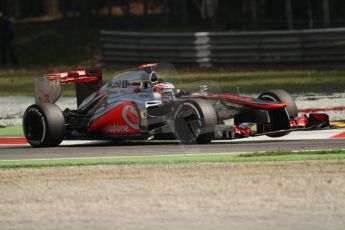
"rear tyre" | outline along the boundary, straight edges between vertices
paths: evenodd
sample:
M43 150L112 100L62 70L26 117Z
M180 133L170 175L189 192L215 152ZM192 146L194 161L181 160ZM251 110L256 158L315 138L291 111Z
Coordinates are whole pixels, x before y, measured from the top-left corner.
M65 133L65 119L63 114L59 107L54 104L46 103L38 103L32 105L28 107L24 114L23 119L23 129L25 137L29 144L35 147L51 147L58 146L62 141L64 137Z
M209 144L214 137L214 129L217 124L217 115L211 103L205 100L197 99L183 101L179 104L173 114L174 123L174 127L177 138L184 144Z
M287 105L286 109L290 117L296 118L298 115L297 107L295 102L288 92L285 91L280 89L274 89L276 90L272 90L262 93L258 98L258 99L268 101L270 101L282 103L287 103ZM281 137L286 135L290 133L291 132L280 132L282 133L271 134L267 134L267 136L272 137Z

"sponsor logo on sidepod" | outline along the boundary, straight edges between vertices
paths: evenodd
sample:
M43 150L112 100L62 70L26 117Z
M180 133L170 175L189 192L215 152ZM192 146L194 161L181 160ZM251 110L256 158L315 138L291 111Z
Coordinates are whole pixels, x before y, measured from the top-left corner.
M115 125L107 126L104 131L106 132L113 133L127 133L128 131L128 126L126 125L119 125L113 124Z
M139 128L139 115L136 109L131 105L127 105L123 108L122 113L122 117L126 123L127 124L132 128L138 130Z
M121 113L121 117L122 119L117 121L117 123L115 123L104 128L104 131L110 133L115 133L113 134L120 133L130 133L139 130L139 115L136 109L130 104L126 104L122 109Z

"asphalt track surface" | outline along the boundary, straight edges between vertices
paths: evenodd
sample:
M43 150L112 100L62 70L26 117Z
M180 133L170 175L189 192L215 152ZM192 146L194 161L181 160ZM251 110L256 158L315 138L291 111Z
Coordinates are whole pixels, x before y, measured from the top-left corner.
M277 140L271 139L263 141L252 141L218 142L205 145L182 145L177 142L166 142L162 143L152 142L131 142L119 143L113 142L101 143L79 144L66 146L62 146L54 148L33 148L27 145L21 146L0 146L0 160L36 159L48 159L71 158L96 157L127 156L165 155L180 154L232 153L257 152L265 151L282 150L300 151L311 150L336 150L345 149L345 139L324 139L302 140Z

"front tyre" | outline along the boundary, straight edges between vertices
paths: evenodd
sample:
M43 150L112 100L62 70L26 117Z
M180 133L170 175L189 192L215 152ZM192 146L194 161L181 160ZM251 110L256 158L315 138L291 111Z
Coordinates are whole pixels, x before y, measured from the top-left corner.
M214 137L214 129L217 124L217 115L211 103L205 100L199 99L193 99L184 101L179 104L173 114L174 123L174 127L177 138L184 144L209 144Z
M65 119L63 114L59 107L54 104L46 103L38 103L32 105L28 107L24 114L23 119L23 129L25 137L29 144L34 147L54 147L59 145L62 141L64 137L65 133Z
M297 107L295 102L288 92L285 91L280 89L274 89L276 90L271 90L263 93L257 98L261 100L276 102L279 103L287 103L286 110L290 118L291 117L296 118L298 115ZM272 137L281 137L286 135L290 133L290 132L286 131L288 132L284 132L272 134L267 134L267 136Z
M274 89L276 90L271 90L263 93L257 98L261 100L276 102L281 103L287 103L287 105L286 109L290 117L296 118L298 115L297 107L295 102L293 98L291 97L289 93L283 90L279 89Z

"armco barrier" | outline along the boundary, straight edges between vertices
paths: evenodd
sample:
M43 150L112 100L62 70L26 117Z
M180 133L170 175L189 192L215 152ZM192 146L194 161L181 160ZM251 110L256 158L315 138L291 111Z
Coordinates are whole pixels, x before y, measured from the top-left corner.
M284 31L250 32L209 32L187 33L147 33L127 32L101 31L100 42L101 40L103 61L105 66L114 66L118 63L141 63L166 61L174 63L189 64L196 64L207 67L211 66L214 64L220 65L243 64L278 63L282 64L297 63L310 63L314 62L331 63L337 61L345 61L345 28L339 28L335 29L302 30Z

